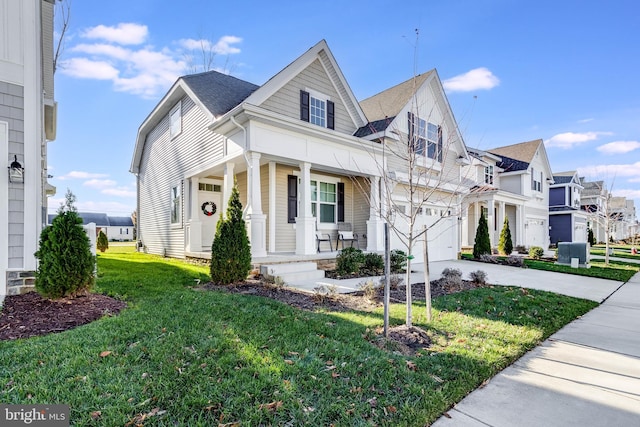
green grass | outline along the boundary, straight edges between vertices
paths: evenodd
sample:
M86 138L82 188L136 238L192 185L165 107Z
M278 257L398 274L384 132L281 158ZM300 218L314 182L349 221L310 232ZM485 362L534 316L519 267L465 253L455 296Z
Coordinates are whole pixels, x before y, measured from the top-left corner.
M590 262L592 268L573 268L570 266L556 264L548 261L534 260L526 259L525 264L530 268L541 270L557 272L583 276L594 277L618 281L626 282L635 274L640 270L640 264L633 264L615 261L610 261L609 266L605 266L604 260L598 260L592 259Z
M597 303L543 292L506 287L484 288L434 299L433 322L425 324L424 303L414 304L415 323L428 331L434 343L432 350L411 358L381 350L367 341L382 323L381 312L314 313L301 311L275 301L258 297L190 289L196 279L207 280L207 268L112 247L99 257L98 291L127 299L129 308L116 317L106 318L63 333L11 342L0 342L0 400L4 403L69 403L73 425L122 425L157 408L161 414L145 419L144 425L211 425L239 422L243 425L425 425L437 419L446 409L565 324L595 307ZM402 324L405 307L396 304L391 307L392 324ZM91 417L93 411L102 412L96 420ZM101 358L102 351L112 352Z
M614 250L614 254L609 256L612 257L630 259L636 260L640 261L640 254L638 254L634 255L629 252L622 252L618 249L619 250ZM605 256L605 250L603 249L597 249L592 248L589 252L593 255L598 255Z

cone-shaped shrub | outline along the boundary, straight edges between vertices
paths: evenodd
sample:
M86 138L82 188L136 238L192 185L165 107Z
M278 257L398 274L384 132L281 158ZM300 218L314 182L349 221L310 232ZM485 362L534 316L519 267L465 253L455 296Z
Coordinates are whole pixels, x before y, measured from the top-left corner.
M96 245L98 250L102 252L104 252L108 249L109 245L108 243L108 239L105 233L101 230L100 229L97 239Z
M491 246L487 222L482 211L481 214L476 232L475 240L474 244L473 253L474 258L478 258L484 254L491 254Z
M225 285L245 280L251 269L251 254L249 241L246 230L245 222L242 218L242 206L240 202L237 185L234 185L229 201L227 210L225 214L226 218L221 217L218 221L214 240L212 246L211 269L211 279L214 284Z
M498 251L502 254L506 255L510 255L513 251L513 246L511 234L509 226L509 222L507 216L505 218L501 232L499 241L498 246Z
M74 206L75 196L67 190L65 204L60 207L56 217L50 226L43 229L40 238L39 248L35 255L40 262L36 273L36 290L46 298L59 298L67 296L73 296L90 288L94 281L95 258L91 252L89 239L82 227L82 220L77 213Z
M593 230L592 228L588 228L588 241L591 246L593 246L597 243L596 242Z

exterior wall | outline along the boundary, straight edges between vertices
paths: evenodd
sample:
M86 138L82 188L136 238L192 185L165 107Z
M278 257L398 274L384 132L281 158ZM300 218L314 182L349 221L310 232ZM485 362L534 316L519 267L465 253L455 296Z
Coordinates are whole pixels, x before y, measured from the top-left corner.
M517 194L524 194L522 186L522 177L519 173L518 175L510 175L506 176L504 175L500 175L500 189L509 192Z
M129 241L133 240L133 227L121 226L110 226L106 228L108 241Z
M300 90L313 90L321 93L329 97L329 99L335 103L335 130L342 133L352 135L357 129L333 84L319 60L315 60L309 67L295 77L262 104L261 107L284 115L296 119L300 119Z
M185 224L187 220L188 186L184 185L188 169L206 168L206 164L222 160L224 139L220 136L212 133L207 129L208 122L205 115L189 97L183 97L181 102L182 114L182 132L171 140L169 130L169 115L165 116L148 135L143 150L138 179L139 206L138 213L140 232L138 237L144 244L148 252L180 258L184 256L185 242ZM170 196L171 186L179 185L181 189L181 198L182 222L177 225L170 223ZM241 195L246 192L242 190Z

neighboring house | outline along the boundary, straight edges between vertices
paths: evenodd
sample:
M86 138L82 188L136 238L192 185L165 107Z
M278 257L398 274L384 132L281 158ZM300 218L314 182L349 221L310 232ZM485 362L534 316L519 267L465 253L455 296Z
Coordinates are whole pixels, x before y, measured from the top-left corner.
M487 150L469 149L473 159L471 164L465 169L465 177L475 183L464 200L462 218L462 246L473 246L479 219L483 211L486 218L492 247L497 246L505 217L509 219L510 229L514 246L539 246L547 250L549 243L549 184L553 182L551 170L543 141L541 139Z
M587 242L588 233L587 224L588 221L586 212L581 209L581 192L583 188L576 170L567 172L554 173L553 176L554 183L550 185L549 194L549 231L551 244L556 244L560 242Z
M356 135L380 144L385 147L384 155L374 156L374 161L388 176L381 183L390 187L387 192L383 187L381 194L390 196L389 206L385 206L384 200L380 205L383 212L387 209L399 211L388 217L395 230L406 234L409 230L407 215L415 214L414 232L422 232L423 226L428 226L428 239L429 257L431 261L455 259L460 251L459 224L461 198L469 189L461 179L461 166L469 163L469 157L465 145L435 69L417 76L364 100L360 103L370 123L357 131ZM391 246L406 251L406 245L397 233L391 233ZM412 252L417 255L417 261L422 263L423 239L418 238ZM415 189L413 205L416 212L409 212L411 204L410 185ZM409 157L415 159L410 176L409 170ZM408 145L413 147L414 156L409 156Z
M585 177L580 177L580 183L583 188L581 195L581 209L587 213L588 225L593 231L596 242L600 243L607 241L606 226L609 221L606 216L606 212L608 208L607 203L607 199L609 194L606 188L604 181L586 181Z
M610 202L612 223L611 224L611 234L614 240L616 241L629 239L634 234L636 219L635 208L633 200L629 200L624 197L611 197Z
M104 213L77 212L83 221L83 225L87 225L93 222L96 226L96 235L102 230L105 234L110 241L133 241L133 235L134 225L131 217L109 216ZM53 214L48 214L48 224L50 225L57 215Z
M224 213L235 179L244 209L253 260L260 262L274 255L303 258L316 254L316 229L336 240L339 228L348 227L360 235L358 245L370 251L382 251L384 247L382 214L386 211L380 196L383 168L374 160L383 158L383 146L378 142L395 140L391 126L377 127L381 118L357 101L325 41L321 41L260 86L214 71L181 77L140 126L130 169L137 177L138 205L138 238L148 252L177 257L209 257L217 220ZM402 101L393 104L383 113L395 130L408 131L407 114L413 92L436 98L425 103L435 105L442 134L455 146L456 156L467 158L465 149L435 71L424 76ZM449 174L449 159L429 159ZM408 175L407 170L391 165L399 182ZM446 253L452 259L457 252L457 239L453 239Z
M2 34L0 38L0 158L5 167L14 166L13 174L5 172L0 173L0 282L0 301L4 295L20 293L33 287L36 267L36 260L34 254L37 250L41 230L46 222L47 196L55 193L55 188L48 184L46 166L47 141L55 140L56 126L56 104L54 100L53 63L53 24L54 0L0 0L0 27Z

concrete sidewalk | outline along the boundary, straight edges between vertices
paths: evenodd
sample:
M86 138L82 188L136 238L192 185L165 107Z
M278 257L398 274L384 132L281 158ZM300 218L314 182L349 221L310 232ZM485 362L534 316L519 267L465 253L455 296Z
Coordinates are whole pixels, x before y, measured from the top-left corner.
M435 423L436 427L564 426L640 426L640 272L618 289L598 307L579 319L569 324L493 378L483 387L475 390ZM567 287L582 286L583 277L566 275ZM531 270L525 270L528 277Z

